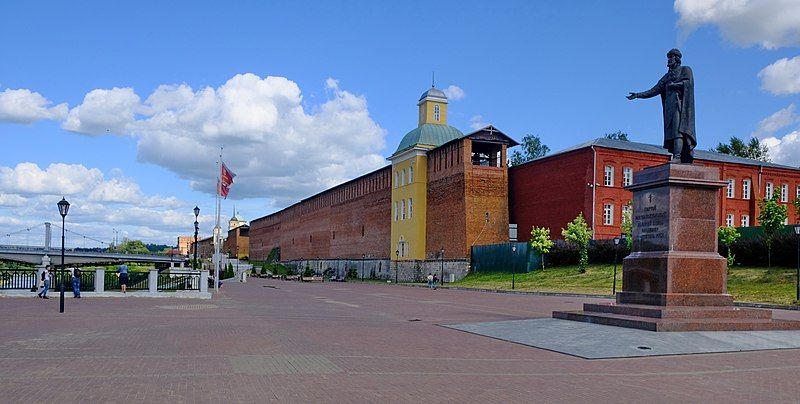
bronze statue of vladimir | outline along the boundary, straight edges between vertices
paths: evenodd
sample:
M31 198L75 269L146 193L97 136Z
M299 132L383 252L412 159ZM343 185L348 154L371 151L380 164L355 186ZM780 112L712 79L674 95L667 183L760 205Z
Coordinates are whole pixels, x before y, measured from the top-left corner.
M660 94L662 100L664 127L664 141L663 146L668 149L673 156L673 161L679 161L683 163L693 163L693 150L697 144L695 130L694 82L691 68L687 66L681 66L681 52L677 49L672 49L667 54L667 60L668 71L652 89L639 93L632 92L626 97L630 100L638 98L650 98Z

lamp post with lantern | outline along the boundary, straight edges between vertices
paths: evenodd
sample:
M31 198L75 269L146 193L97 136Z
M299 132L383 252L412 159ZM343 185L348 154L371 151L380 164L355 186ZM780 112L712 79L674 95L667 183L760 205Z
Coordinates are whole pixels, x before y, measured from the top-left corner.
M797 252L796 275L796 301L800 301L800 225L795 225L793 229L796 236Z
M612 295L616 295L616 283L617 273L618 251L618 247L621 241L623 242L627 242L625 233L613 239L615 255L614 262L613 278L612 285Z
M399 275L398 277L399 267L399 249L395 251L396 255L395 272L395 282L397 285L399 277Z
M197 261L198 237L199 225L198 218L200 210L196 205L193 210L195 215L194 228L195 232L194 233L194 254L193 267L192 265L193 270L197 270Z
M440 286L444 287L443 286L444 280L443 271L444 267L444 263L443 261L444 259L445 249L442 247L440 251L440 259L441 263L440 276Z
M62 199L57 205L62 219L61 256L60 285L60 306L59 312L63 314L64 310L65 276L64 270L65 264L65 218L69 211L70 204L63 196Z
M515 288L515 276L516 256L516 252L517 248L516 244L512 244L512 290L516 289Z

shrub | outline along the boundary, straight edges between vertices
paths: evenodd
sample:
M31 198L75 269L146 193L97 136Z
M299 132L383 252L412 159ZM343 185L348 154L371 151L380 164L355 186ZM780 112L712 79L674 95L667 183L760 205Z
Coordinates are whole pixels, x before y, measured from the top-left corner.
M359 276L355 267L348 267L346 274L346 278L349 279L355 279Z
M306 266L304 271L303 273L303 277L310 277L314 276L314 272L312 268L310 266Z
M571 222L567 224L567 228L562 230L562 235L565 239L567 241L574 244L578 247L579 255L579 269L581 273L585 273L588 262L588 243L591 236L591 232L586 222L583 217L582 213L578 213L580 214Z

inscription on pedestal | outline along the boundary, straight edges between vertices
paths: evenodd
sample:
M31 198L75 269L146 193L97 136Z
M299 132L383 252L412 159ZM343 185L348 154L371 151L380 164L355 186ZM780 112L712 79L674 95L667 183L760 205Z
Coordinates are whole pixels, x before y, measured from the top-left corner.
M634 251L655 251L668 250L669 244L669 206L667 202L667 195L657 191L655 192L649 192L635 193L634 199L633 220L633 225Z

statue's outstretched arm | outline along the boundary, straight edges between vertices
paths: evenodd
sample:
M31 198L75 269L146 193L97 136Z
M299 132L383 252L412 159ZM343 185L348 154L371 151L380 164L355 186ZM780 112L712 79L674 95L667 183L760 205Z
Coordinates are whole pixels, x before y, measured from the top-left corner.
M663 90L665 82L665 78L662 78L655 86L650 89L640 93L636 93L636 98L651 98L657 95L660 95Z

